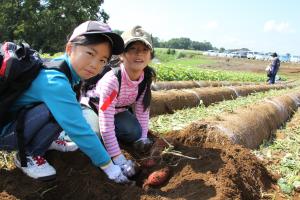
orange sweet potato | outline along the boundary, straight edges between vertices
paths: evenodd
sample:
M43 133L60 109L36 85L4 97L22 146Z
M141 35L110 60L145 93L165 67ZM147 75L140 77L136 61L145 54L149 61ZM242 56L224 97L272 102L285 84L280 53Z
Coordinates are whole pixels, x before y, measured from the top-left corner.
M166 182L169 177L170 173L170 169L169 167L165 167L157 171L152 172L148 177L146 181L144 182L143 187L150 186L157 186L161 185Z

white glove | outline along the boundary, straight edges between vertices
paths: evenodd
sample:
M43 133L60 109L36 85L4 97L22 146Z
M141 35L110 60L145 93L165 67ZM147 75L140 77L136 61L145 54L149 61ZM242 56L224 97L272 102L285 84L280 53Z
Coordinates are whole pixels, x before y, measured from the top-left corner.
M131 177L135 175L135 165L133 161L129 160L127 160L123 154L121 154L113 158L113 160L114 164L119 165L124 175L128 177Z
M123 174L121 168L117 165L116 165L112 162L109 163L109 164L103 167L100 167L107 175L110 180L112 180L117 183L128 183L130 182L127 177Z
M147 152L151 147L152 145L152 141L148 138L140 138L140 139L136 141L133 143L133 147L138 151L142 152L143 153Z
M69 136L64 132L66 131L61 131L58 137L59 140L70 141L72 141Z

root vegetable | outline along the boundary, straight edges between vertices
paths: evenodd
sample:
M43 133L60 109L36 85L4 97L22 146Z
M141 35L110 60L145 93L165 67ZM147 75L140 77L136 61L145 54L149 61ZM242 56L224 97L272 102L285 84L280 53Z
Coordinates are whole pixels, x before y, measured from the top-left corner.
M166 182L169 177L170 173L170 168L168 167L164 167L166 168L161 169L150 174L145 182L144 181L143 188L147 186L157 186L161 185Z

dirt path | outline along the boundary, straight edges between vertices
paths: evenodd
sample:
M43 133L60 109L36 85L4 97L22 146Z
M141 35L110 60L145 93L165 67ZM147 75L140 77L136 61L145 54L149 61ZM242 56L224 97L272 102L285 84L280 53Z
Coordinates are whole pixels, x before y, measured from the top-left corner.
M202 65L198 66L201 67L213 69L220 69L236 71L247 71L261 73L265 73L265 69L268 64L271 62L267 61L263 61L246 59L232 58L229 59L225 58L213 57L209 57L209 59L216 61L216 64L212 66ZM300 64L290 63L281 63L281 65L278 74L281 74L286 75L290 77L294 77L297 78L297 74L300 73Z

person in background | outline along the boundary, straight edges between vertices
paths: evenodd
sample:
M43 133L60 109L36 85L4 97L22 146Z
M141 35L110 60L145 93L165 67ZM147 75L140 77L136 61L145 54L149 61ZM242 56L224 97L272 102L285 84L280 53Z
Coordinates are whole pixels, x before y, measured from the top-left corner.
M269 84L274 84L275 82L276 75L279 69L280 65L280 61L276 52L272 54L271 53L272 59L272 61L270 65L269 66L269 70L268 74L269 80Z
M93 86L87 85L83 85L83 91L81 99L83 105L83 111L84 115L95 131L99 133L110 156L115 164L120 166L123 172L128 177L135 175L135 164L131 160L127 160L121 151L118 141L131 145L139 152L146 152L151 146L152 142L148 137L149 109L151 98L151 84L156 75L153 69L148 66L154 56L154 52L151 35L140 26L136 26L121 35L125 44L125 51L121 54L119 67L120 79L119 81L114 69L108 72ZM91 101L91 99L96 99L96 101ZM94 106L96 109L92 109Z
M43 157L46 151L50 149L54 149L62 151L69 151L76 150L77 146L92 160L93 164L100 168L107 174L108 178L118 183L125 183L130 181L123 174L120 167L112 162L110 157L100 140L82 115L81 107L72 88L75 85L81 80L88 79L100 73L108 62L113 54L119 54L123 52L124 48L124 42L120 36L111 32L110 28L107 24L96 21L86 21L75 28L71 36L66 45L66 50L64 55L53 60L60 61L64 61L71 72L72 80L71 84L65 73L52 69L41 69L37 77L32 83L30 87L17 99L11 111L16 111L25 106L35 104L39 104L29 109L25 115L24 132L24 140L27 162L27 166L23 167L20 163L20 156L16 154L14 160L17 167L30 177L42 180L49 180L55 177L56 171ZM17 149L16 121L12 121L4 127L1 127L0 149ZM62 129L66 131L68 135L77 145L67 145L64 141L57 142L57 138Z

